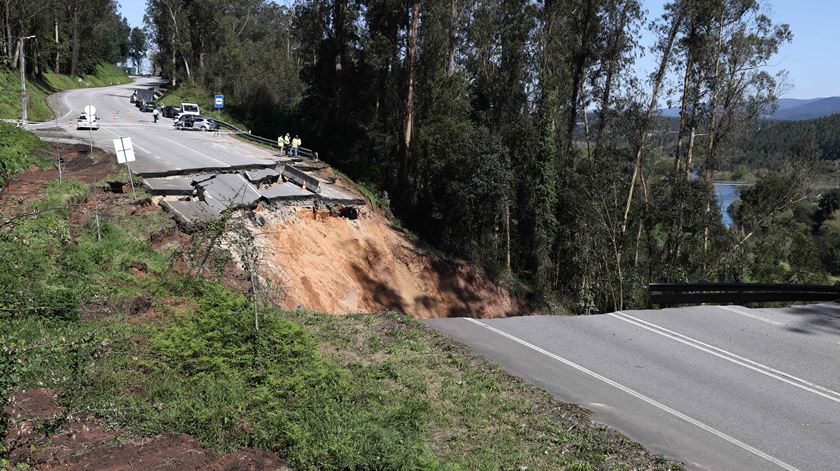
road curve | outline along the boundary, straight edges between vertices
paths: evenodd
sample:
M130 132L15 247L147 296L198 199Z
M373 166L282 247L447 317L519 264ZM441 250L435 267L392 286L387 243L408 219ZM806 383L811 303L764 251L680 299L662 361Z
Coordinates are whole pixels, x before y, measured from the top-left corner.
M129 100L132 91L139 87L147 87L158 82L153 78L138 78L131 84L97 88L68 90L51 96L48 100L57 116L53 121L29 125L29 128L42 135L53 135L57 132L83 142L93 142L94 146L112 150L114 137L131 137L137 160L132 165L132 171L143 176L158 176L213 171L222 171L243 168L257 168L275 166L275 156L271 150L244 142L223 133L206 133L195 131L179 131L173 128L173 119L162 118L154 124L151 113L141 113ZM76 131L76 120L87 104L95 105L100 122L100 129L95 131Z
M576 403L593 411L595 420L612 426L650 449L683 462L691 469L728 470L823 470L840 468L840 305L815 305L778 309L706 306L654 311L630 311L579 317L539 316L484 320L458 318L430 320L425 323L493 360L513 374L547 390L566 401Z

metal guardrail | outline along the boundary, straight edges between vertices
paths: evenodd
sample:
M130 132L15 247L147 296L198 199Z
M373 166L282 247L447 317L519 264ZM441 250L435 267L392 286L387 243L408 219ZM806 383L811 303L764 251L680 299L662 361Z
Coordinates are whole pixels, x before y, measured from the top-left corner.
M226 128L232 131L237 135L246 139L280 149L275 139L274 140L251 134L250 131L246 132L230 124L214 118L210 118L218 123L220 127ZM314 150L302 147L299 147L299 155L303 157L315 160L319 159L318 153Z
M796 301L807 302L840 300L840 285L790 284L750 283L655 283L649 285L650 303L658 305L698 304L706 303L725 304L738 304L760 302L791 302Z

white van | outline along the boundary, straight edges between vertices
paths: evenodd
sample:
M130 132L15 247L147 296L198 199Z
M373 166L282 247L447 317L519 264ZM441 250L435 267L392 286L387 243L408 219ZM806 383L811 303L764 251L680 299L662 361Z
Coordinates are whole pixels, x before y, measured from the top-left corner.
M181 114L184 115L196 115L196 116L200 115L200 110L198 104L188 103L181 103Z

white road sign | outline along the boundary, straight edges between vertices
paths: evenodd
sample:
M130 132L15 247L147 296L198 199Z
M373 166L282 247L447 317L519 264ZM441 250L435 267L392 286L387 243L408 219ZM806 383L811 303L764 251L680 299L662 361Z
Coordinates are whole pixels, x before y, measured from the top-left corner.
M116 151L118 163L122 164L135 161L135 156L132 145L131 138L129 137L122 138L113 139L114 145Z

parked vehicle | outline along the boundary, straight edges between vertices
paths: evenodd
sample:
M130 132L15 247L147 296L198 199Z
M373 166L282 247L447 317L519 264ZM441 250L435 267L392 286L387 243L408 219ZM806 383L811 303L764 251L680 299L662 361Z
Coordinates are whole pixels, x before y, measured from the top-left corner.
M193 103L181 103L181 113L187 115L191 115L200 116L200 109L198 105Z
M219 128L218 124L215 120L205 117L199 116L192 120L191 128L196 130L205 131L215 131Z
M175 118L179 115L181 111L179 107L178 107L170 105L164 107L162 111L162 115L167 118Z
M99 124L96 116L90 116L83 112L79 117L77 121L77 130L99 130Z
M135 104L138 108L142 108L143 105L148 102L154 103L155 101L154 91L149 89L139 89L135 91L136 96L135 99Z
M192 121L197 117L194 115L181 114L175 119L174 126L178 129L182 129L186 127L192 127Z
M182 130L216 131L219 127L218 122L208 117L191 115L182 115L175 123L175 128Z

